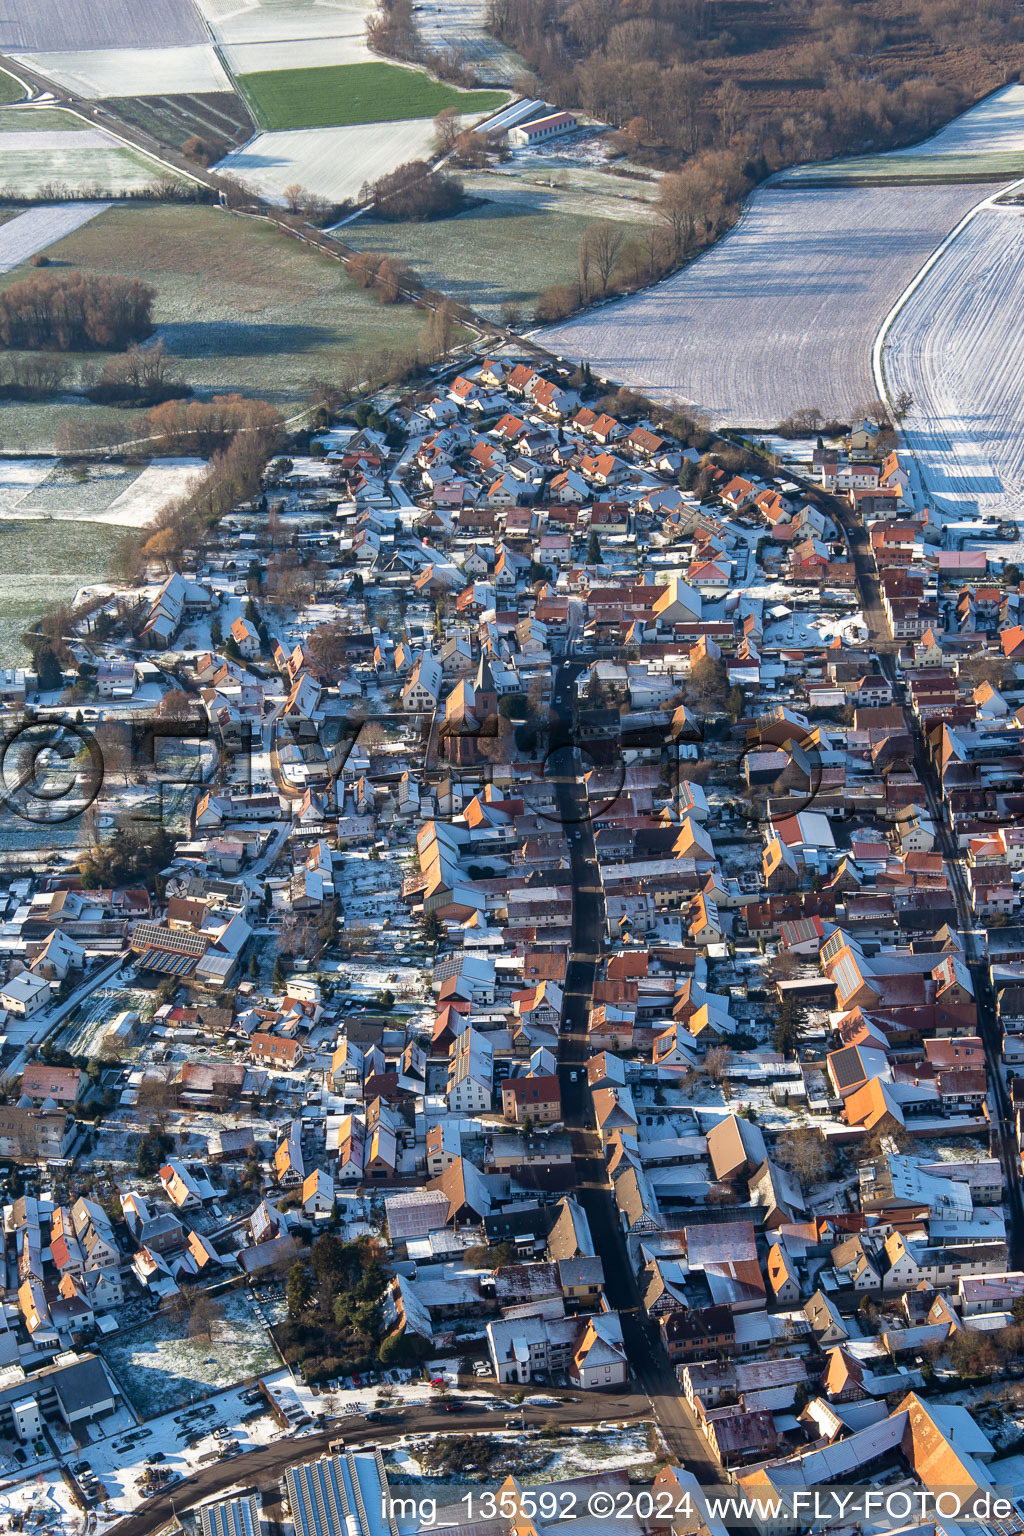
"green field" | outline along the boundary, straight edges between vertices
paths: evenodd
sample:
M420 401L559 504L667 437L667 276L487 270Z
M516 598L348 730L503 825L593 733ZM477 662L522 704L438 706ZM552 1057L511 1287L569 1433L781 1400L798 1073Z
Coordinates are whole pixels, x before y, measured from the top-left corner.
M6 71L0 68L0 103L5 104L19 101L23 99L26 93L24 84Z
M5 101L4 106L0 108L0 132L7 133L15 132L32 133L47 131L86 131L91 126L75 113L58 108L32 108L16 107L8 109L9 103ZM0 86L5 78L0 71Z
M174 370L200 393L237 391L269 399L289 415L303 403L311 377L337 378L343 361L353 353L415 350L425 325L424 313L409 306L384 306L348 281L342 264L323 257L264 223L210 207L142 204L112 207L47 250L55 269L66 267L138 278L156 290L154 313L160 335L181 365ZM60 419L87 414L87 408L62 403L5 407L4 440L6 448L53 440ZM30 275L24 265L0 276L0 288ZM8 411L18 412L17 425L6 421ZM125 426L131 428L131 414L124 412Z
M47 606L59 600L71 600L80 587L103 578L108 570L112 544L120 533L106 526L88 522L0 519L0 666L24 665L28 658L20 636Z
M504 91L463 91L437 81L421 71L376 61L318 68L269 71L239 76L237 82L262 127L270 131L430 118L446 108L454 108L466 115L478 115L498 109L508 98Z
M778 179L788 184L815 185L825 186L864 183L889 185L927 182L950 183L1011 180L1024 174L1024 152L1011 150L976 153L908 154L884 154L855 157L841 161L811 164L795 167Z
M500 318L503 305L517 304L530 316L541 293L549 286L576 280L579 242L585 231L597 221L610 220L621 230L623 246L636 238L639 228L654 217L649 204L636 197L619 195L631 187L599 172L552 172L547 180L527 180L514 172L470 172L462 176L468 195L479 202L459 217L431 223L385 223L364 215L346 228L346 237L354 246L406 258L426 282L493 319ZM567 184L549 182L564 175Z

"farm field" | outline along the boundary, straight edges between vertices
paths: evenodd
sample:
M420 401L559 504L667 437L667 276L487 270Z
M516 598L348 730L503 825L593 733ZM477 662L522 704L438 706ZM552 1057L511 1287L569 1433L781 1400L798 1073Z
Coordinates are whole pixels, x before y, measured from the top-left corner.
M27 655L20 636L48 605L60 600L71 600L82 586L102 579L108 572L112 545L110 529L90 522L0 521L0 665L24 665Z
M558 354L587 359L607 377L645 389L656 398L693 406L714 421L767 429L794 410L811 405L844 418L875 393L869 357L874 336L896 298L942 239L985 194L978 186L810 188L782 185L755 192L741 221L723 240L687 268L647 291L539 332L539 339Z
M892 157L925 155L978 154L1017 150L1024 153L1024 84L1012 84L994 92L976 105L960 115L922 143L892 152Z
M49 187L62 187L81 195L115 194L152 187L175 179L172 172L140 151L130 148L106 131L92 126L75 112L46 107L12 106L0 107L0 189L16 197L44 195Z
M512 84L525 73L525 66L519 55L496 40L486 29L486 0L442 0L441 4L429 5L417 16L418 28L426 48L436 52L455 50L460 54L466 66L482 84Z
M986 514L1024 516L1024 406L1020 386L1024 355L1019 319L1024 305L1024 268L1020 260L1024 210L987 204L968 221L910 295L883 339L882 362L888 392L910 389L915 403L903 427L904 438L916 455L927 492L939 508L963 518Z
M156 458L145 466L108 463L72 464L42 460L4 461L0 466L0 522L7 517L22 521L34 518L70 521L89 521L124 527L140 527L152 520L163 507L184 493L206 462L196 458Z
M335 35L354 35L365 31L366 19L374 8L372 0L196 0L197 7L218 41L227 44L265 43L284 40L315 39Z
M891 182L922 180L1009 180L1024 173L1024 85L1016 84L999 89L921 143L884 153L792 167L777 179L786 183L820 183L863 179Z
M845 183L904 184L919 182L993 181L1005 182L1024 174L1024 148L968 153L933 154L901 152L851 158L841 161L795 167L778 178L779 184L802 185L833 185Z
M657 197L657 184L634 183L597 170L553 169L549 173L535 171L533 166L513 163L498 170L464 172L459 175L469 194L519 212L544 212L573 214L593 219L610 219L628 222L658 218L652 202Z
M49 51L20 55L28 66L82 97L96 99L114 95L157 95L169 93L228 91L231 87L214 48L205 40L185 46L92 48L87 50Z
M108 104L120 116L161 140L180 148L190 137L199 136L208 147L214 160L250 138L254 130L253 122L243 102L234 92L217 91L204 93L184 93L154 96L108 98Z
M57 243L102 212L107 205L100 202L86 202L35 206L15 215L0 226L0 272L7 272L28 260L32 255ZM0 134L0 145L5 136Z
M406 306L384 306L348 282L342 265L316 253L266 225L203 206L131 205L112 207L51 249L52 257L88 271L137 277L154 288L157 331L180 364L180 374L201 393L237 391L262 396L289 412L304 398L311 376L333 376L345 355L388 347L414 348L424 325L423 313ZM55 425L63 416L85 413L60 405L30 407L37 419L51 411ZM115 412L128 437L134 425L130 412ZM5 444L12 447L20 440L5 429ZM9 282L26 274L23 268L0 281ZM0 251L4 237L13 224L0 229Z
M103 1341L99 1349L138 1409L147 1418L181 1406L254 1375L274 1370L280 1363L269 1334L243 1293L234 1290L216 1299L219 1318L212 1324L211 1339L183 1337L182 1325L167 1315Z
M474 208L456 218L433 223L401 224L379 222L365 216L345 228L345 236L357 247L405 257L429 285L497 320L505 304L517 304L529 315L546 286L570 281L576 275L579 238L598 215L587 208L579 213L568 212L568 202L544 209L526 202L500 200ZM627 207L618 217L627 219L633 211Z
M25 95L25 89L22 83L5 70L0 69L0 104L6 104L22 100Z
M15 54L31 52L129 48L162 48L208 41L201 19L190 0L160 0L160 5L142 5L133 0L63 0L57 5L40 5L37 0L8 0L0 20L0 52Z
M85 197L117 196L125 193L158 188L177 179L171 172L139 151L127 148L101 130L87 130L83 132L0 133L0 196L45 197L50 189L57 188Z
M505 93L490 91L465 92L435 80L421 71L385 62L375 61L317 68L271 70L238 77L238 84L262 126L271 131L431 118L443 109L456 108L464 115L482 114L496 109L507 99Z
M295 184L337 203L358 198L362 185L394 170L400 165L431 154L436 133L430 118L383 124L359 124L336 128L304 129L260 134L227 156L216 169L236 177L272 200L283 202L283 189Z

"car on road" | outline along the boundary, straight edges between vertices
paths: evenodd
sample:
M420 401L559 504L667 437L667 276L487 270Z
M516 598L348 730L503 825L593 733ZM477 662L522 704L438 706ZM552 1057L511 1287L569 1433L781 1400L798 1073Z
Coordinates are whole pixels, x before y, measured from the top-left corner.
M464 1411L465 1405L461 1400L450 1400L445 1405L445 1411L448 1413L456 1413Z

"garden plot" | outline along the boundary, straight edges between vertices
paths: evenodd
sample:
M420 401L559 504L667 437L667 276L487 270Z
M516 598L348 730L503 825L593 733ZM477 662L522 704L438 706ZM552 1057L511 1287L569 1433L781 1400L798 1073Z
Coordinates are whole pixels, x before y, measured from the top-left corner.
M88 99L127 95L157 95L198 92L223 92L231 89L231 85L212 45L204 41L187 46L98 48L85 51L46 52L20 55L26 65L66 89Z
M1024 406L1020 386L1024 349L1019 322L1024 302L1024 265L1021 261L1024 209L991 204L979 209L945 249L903 305L884 338L881 356L886 385L891 395L908 388L915 402L903 428L905 440L916 456L927 493L939 508L963 518L984 514L1024 516Z
M37 0L8 0L0 20L0 52L10 53L129 48L161 48L208 41L203 22L190 0L60 0L60 4L44 5Z
M692 265L649 290L540 332L539 340L556 353L589 360L605 377L644 389L656 398L698 408L713 421L766 429L794 411L810 405L845 419L876 393L871 368L871 344L889 308L941 240L985 193L976 186L799 188L786 185L756 192L736 229Z
M264 133L225 158L216 170L234 176L273 200L283 202L283 189L297 183L309 191L336 202L357 199L363 184L389 173L408 161L425 158L432 152L435 135L432 119Z
M147 1418L210 1396L250 1377L276 1369L280 1362L268 1331L245 1295L236 1291L215 1299L219 1316L212 1326L211 1339L186 1337L184 1327L169 1316L160 1316L138 1328L104 1341L99 1350L137 1409Z
M0 227L0 272L6 272L27 261L32 255L53 245L87 223L109 205L99 202L86 202L71 204L43 205L29 209Z
M75 1009L54 1038L54 1047L72 1054L90 1057L95 1054L114 1017L122 1011L132 1009L142 1014L152 1010L154 993L107 986L100 989Z

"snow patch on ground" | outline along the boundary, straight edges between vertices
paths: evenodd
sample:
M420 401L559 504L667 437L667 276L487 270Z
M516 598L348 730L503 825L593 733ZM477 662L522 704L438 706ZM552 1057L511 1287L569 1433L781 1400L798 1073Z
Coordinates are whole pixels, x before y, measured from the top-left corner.
M229 91L233 88L211 44L198 44L189 46L158 48L145 47L28 54L19 56L27 66L76 94L90 100L107 97Z
M885 339L881 358L890 395L908 388L915 404L903 427L905 441L917 457L927 494L939 507L963 519L979 515L1024 516L1024 404L1019 387L1024 351L1019 320L1024 302L1024 265L1020 259L1024 209L990 205L982 207L950 244L896 316Z
M186 492L194 480L206 467L206 462L199 458L159 458L153 460L131 485L117 497L105 511L94 518L95 521L139 529L152 521L165 506Z
M894 151L894 156L909 156L996 152L1024 149L1024 84L1012 84L994 93L955 119L922 144Z
M432 119L414 120L262 133L219 163L217 171L236 177L274 201L283 201L283 189L297 182L309 191L338 202L357 198L363 185L412 160L425 158L432 152L435 133Z
M642 388L658 399L693 405L719 422L768 428L795 410L812 405L843 419L874 392L870 363L872 343L886 313L938 243L985 194L983 187L964 186L816 188L770 187L755 193L735 230L692 265L653 288L539 333L538 339L557 354L588 359L604 376Z
M102 202L86 202L51 205L47 204L28 209L0 227L0 271L5 272L26 261L29 257L55 243L85 224L110 205Z

